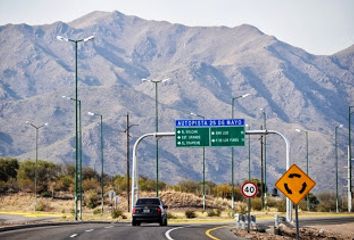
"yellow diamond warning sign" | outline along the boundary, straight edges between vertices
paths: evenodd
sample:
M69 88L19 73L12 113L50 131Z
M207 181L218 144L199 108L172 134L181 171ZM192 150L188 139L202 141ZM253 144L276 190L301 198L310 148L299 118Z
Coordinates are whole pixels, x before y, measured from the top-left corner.
M316 184L312 179L295 164L293 164L283 175L283 176L279 178L275 185L277 189L278 189L295 204L298 204L310 191Z

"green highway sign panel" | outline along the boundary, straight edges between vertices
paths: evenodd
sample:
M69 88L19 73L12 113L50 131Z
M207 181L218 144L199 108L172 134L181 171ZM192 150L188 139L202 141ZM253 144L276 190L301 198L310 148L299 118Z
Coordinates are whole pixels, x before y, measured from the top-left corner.
M176 147L207 147L220 146L218 147L227 146L245 146L245 128L244 130L245 123L244 119L213 119L209 120L202 119L204 120L176 120Z
M179 147L196 147L209 146L209 128L176 128L176 146Z
M210 138L211 146L243 146L245 145L244 134L245 136L244 127L213 127L211 128L210 129Z

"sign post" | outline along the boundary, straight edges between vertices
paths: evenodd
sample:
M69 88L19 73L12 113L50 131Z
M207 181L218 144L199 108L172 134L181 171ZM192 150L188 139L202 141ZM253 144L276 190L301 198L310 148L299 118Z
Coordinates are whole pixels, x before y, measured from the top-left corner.
M296 229L297 235L297 239L299 239L299 230L298 209L298 205L301 200L305 197L316 184L317 183L313 180L303 171L295 164L293 164L278 180L275 185L277 189L278 189L289 199L295 204Z
M258 188L256 184L252 182L248 181L245 181L241 187L241 191L242 195L246 198L248 198L248 233L250 232L250 228L251 214L250 215L251 209L251 198L256 196L258 192Z

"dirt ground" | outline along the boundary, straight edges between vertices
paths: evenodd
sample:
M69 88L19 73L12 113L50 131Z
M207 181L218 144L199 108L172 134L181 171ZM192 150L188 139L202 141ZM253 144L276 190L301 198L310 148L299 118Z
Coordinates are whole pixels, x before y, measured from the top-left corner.
M354 222L352 223L330 225L312 226L300 228L300 239L305 240L325 239L338 240L354 240ZM296 232L295 228L290 228L284 225L280 225L278 234L275 234L274 228L268 229L265 233L254 231L249 232L248 234L246 230L234 229L233 231L236 236L242 237L246 239L259 240L271 240L296 239Z
M320 230L322 229L326 231L335 233L344 237L344 239L354 239L354 222L350 223L342 224L331 225L313 226L312 227Z

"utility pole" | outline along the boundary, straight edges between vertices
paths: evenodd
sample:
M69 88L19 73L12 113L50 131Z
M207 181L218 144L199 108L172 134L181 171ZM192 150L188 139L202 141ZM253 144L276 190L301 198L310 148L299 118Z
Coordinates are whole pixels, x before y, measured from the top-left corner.
M261 202L262 210L265 206L264 201L264 175L263 177L264 169L264 149L263 134L260 138L261 150ZM263 130L263 126L261 125L260 129Z
M336 178L336 213L339 213L339 204L338 187L338 142L337 140L338 128L342 128L343 125L341 124L335 127L335 156Z
M130 176L129 171L130 171L129 156L130 155L129 148L129 113L127 113L126 118L126 151L126 155L127 175L127 198L128 208L128 212L130 212L130 196L129 198L130 191L129 187L130 183L130 179L129 181Z
M130 192L130 160L129 162L130 156L130 128L136 126L138 126L138 124L134 124L130 125L129 120L129 113L127 113L126 118L126 128L124 131L126 134L126 163L127 169L126 173L127 181L127 198L128 208L128 212L130 212L130 196L129 198ZM134 204L133 202L132 204Z
M354 108L354 106L349 106L348 113L348 132L349 130L348 137L348 212L351 212L352 210L352 160L351 143L351 114L354 112L351 112L351 109Z

